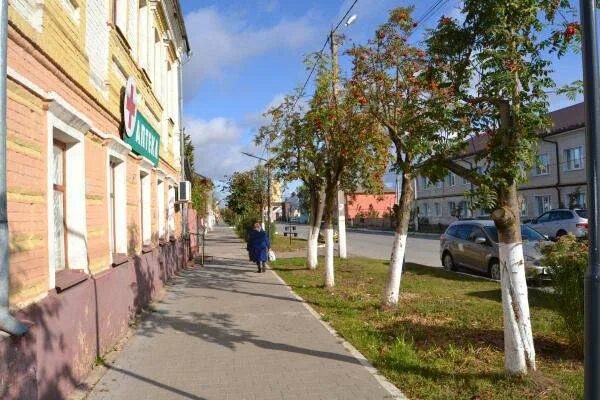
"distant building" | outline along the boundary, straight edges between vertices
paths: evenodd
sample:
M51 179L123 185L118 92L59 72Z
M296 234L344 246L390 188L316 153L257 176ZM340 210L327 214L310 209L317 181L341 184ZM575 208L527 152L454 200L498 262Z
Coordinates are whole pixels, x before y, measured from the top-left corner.
M392 227L393 206L397 203L395 189L386 188L383 193L379 195L362 192L356 192L352 194L346 194L346 217L350 225L356 227L383 228L388 229Z
M587 207L586 192L585 138L584 125L585 119L583 102L550 113L552 124L550 131L540 136L538 143L538 156L539 164L527 172L527 181L519 186L519 196L522 219L533 218L550 209L562 207ZM417 205L420 218L425 218L432 224L448 224L459 218L486 216L485 210L470 209L464 195L466 191L472 188L472 184L450 172L443 181L433 183L423 176L417 179ZM484 147L487 141L484 135L471 141L469 150L458 161L469 168L478 168L474 158Z

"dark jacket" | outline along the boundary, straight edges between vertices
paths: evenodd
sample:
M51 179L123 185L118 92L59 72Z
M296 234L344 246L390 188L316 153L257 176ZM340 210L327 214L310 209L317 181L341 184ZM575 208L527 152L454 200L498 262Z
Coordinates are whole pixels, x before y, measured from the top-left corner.
M268 249L270 248L270 244L269 239L265 231L259 231L252 229L249 233L249 238L248 242L247 247L251 261L256 262L264 262L268 261Z

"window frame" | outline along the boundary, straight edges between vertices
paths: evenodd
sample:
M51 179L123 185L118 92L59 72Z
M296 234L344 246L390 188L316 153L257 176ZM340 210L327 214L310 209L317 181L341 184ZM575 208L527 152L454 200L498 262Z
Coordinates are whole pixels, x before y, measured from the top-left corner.
M541 176L550 175L550 168L549 170L550 162L550 158L548 153L541 153L543 154L538 154L538 163L535 165L533 173L534 176ZM542 157L546 158L546 163L542 164L543 168L544 169L540 169L540 162Z
M567 148L563 150L564 164L564 171L576 171L584 169L584 163L583 146L580 145L575 147ZM570 154L575 151L579 151L579 158L570 158ZM575 166L576 161L578 164L578 166Z
M59 270L55 264L54 271L55 274L65 270L69 269L67 222L67 182L66 178L67 162L66 154L67 148L67 144L53 138L52 142L53 148L57 147L61 149L62 167L61 176L62 185L58 185L52 182L53 192L58 191L62 193L62 214L63 236L62 234L63 248L62 260L63 264ZM56 220L52 222L56 225ZM54 198L53 203L54 205Z

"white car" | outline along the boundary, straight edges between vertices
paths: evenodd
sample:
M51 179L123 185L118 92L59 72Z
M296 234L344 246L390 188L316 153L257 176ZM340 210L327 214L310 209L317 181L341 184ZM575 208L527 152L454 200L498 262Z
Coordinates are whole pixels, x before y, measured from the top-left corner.
M576 237L581 238L586 237L588 232L588 227L587 210L581 209L555 209L547 212L532 220L528 225L552 239L557 239L564 235L571 233Z

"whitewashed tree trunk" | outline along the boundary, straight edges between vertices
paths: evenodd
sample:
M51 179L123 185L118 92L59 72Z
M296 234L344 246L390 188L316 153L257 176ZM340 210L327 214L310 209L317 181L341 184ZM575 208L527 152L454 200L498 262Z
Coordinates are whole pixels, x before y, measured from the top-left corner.
M311 190L310 197L311 205L310 203L309 229L307 247L307 267L312 270L316 269L318 265L318 240L321 221L323 217L325 196L324 189L322 188Z
M318 262L318 239L320 228L319 226L309 226L309 233L307 245L307 260L308 268L313 270L317 268Z
M335 285L334 272L334 231L332 226L328 226L325 228L326 244L326 262L325 285L327 287L332 287Z
M509 188L498 193L500 207L493 212L491 216L498 230L502 298L504 322L505 366L508 373L514 375L524 375L536 369L535 352L530 315L520 223L518 197L516 184L512 184Z
M388 279L383 300L385 306L391 307L397 304L399 300L399 293L406 245L407 235L396 232L393 247L388 275Z
M528 290L526 280L522 243L499 243L499 250L501 273L502 300L504 315L505 367L510 374L519 375L525 374L530 370L536 370L535 354L528 300Z
M399 202L396 208L396 230L388 274L388 278L385 290L383 296L383 303L384 307L393 307L398 304L403 266L405 256L408 228L410 220L410 212L412 205L414 196L414 192L412 184L412 175L404 171L403 176Z
M344 191L340 190L338 193L338 247L339 257L342 259L347 259L347 251L346 228L346 219L345 196Z

